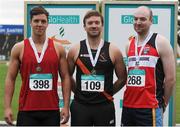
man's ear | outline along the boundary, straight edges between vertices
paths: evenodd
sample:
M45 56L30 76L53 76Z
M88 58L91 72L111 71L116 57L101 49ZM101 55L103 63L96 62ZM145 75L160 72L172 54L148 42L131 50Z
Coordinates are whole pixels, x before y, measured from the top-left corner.
M83 26L85 31L86 31L86 28L85 23Z

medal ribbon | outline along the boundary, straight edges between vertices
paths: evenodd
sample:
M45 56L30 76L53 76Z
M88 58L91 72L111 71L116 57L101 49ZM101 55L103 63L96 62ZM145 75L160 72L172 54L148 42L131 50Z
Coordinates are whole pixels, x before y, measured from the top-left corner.
M89 39L86 39L86 43L89 56L90 56L90 60L92 64L92 65L94 68L96 64L99 56L100 54L101 48L103 47L104 41L101 39L100 43L98 47L97 52L95 56L95 57L94 59L90 48L90 46L88 40Z
M32 37L29 38L30 44L33 50L38 64L41 63L42 60L44 56L46 50L48 46L48 38L46 38L44 44L43 43L43 48L40 56L39 57L38 52L35 46L35 44L32 38Z
M152 34L150 31L142 43L142 46L141 46L139 54L138 53L138 48L137 44L139 40L138 37L139 36L136 36L135 41L135 50L136 62L139 62L140 61L140 57L142 54L142 52L145 46L149 40L151 38Z

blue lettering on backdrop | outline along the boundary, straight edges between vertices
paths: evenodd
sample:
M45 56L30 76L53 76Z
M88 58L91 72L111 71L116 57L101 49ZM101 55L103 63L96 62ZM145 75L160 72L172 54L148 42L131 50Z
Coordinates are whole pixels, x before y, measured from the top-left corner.
M0 34L9 34L16 35L20 35L24 34L24 26L22 25L0 25Z

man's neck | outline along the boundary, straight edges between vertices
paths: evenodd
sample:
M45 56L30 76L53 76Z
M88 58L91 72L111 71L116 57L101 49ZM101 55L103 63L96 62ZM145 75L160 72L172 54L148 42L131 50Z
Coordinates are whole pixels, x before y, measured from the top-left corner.
M142 34L138 34L138 45L141 45L145 40L149 34L149 31L147 31L147 32Z
M88 41L91 49L97 49L101 41L101 37L96 37L98 38L88 38Z
M32 34L32 39L35 44L44 44L46 37L47 36L33 36Z

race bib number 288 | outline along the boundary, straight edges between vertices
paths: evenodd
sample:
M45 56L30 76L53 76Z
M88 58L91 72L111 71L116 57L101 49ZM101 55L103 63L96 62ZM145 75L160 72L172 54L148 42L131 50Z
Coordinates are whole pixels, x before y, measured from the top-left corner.
M29 86L30 90L36 91L40 91L44 90L42 91L52 90L52 74L31 74L30 77L29 82Z

